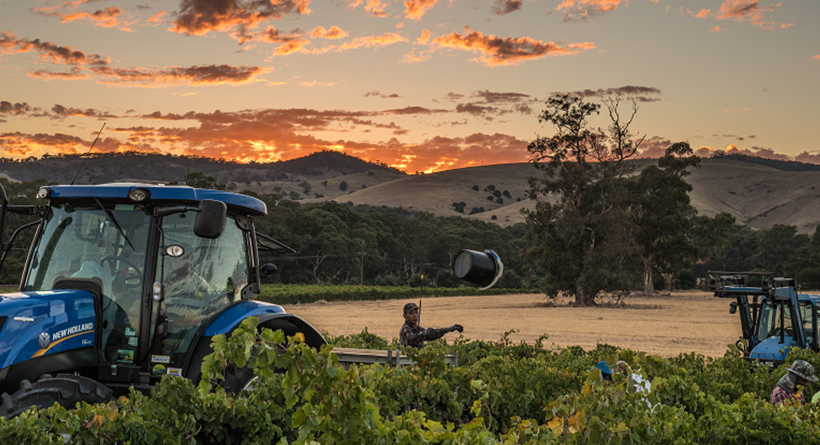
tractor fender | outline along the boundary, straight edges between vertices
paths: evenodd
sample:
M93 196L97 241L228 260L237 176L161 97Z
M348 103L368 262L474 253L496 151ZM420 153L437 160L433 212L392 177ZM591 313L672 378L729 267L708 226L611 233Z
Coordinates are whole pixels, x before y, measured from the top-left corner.
M286 336L292 336L300 332L304 335L306 344L318 350L321 346L327 343L322 334L306 321L293 314L286 313L281 306L269 303L252 300L246 300L231 306L220 314L207 326L197 342L185 367L184 375L196 383L201 379L201 365L204 357L214 352L211 346L212 338L217 335L229 335L245 319L252 316L259 318L259 328L268 328L274 330L282 330Z

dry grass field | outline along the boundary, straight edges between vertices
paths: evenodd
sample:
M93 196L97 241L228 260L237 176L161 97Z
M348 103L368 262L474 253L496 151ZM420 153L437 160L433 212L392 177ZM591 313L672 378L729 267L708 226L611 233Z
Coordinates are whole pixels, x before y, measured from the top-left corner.
M422 304L422 327L443 327L458 323L464 326L464 336L472 340L498 341L506 331L516 330L509 338L516 343L522 341L533 342L543 334L548 334L547 345L554 344L560 346L580 345L586 349L594 348L597 343L605 343L668 357L682 353L695 352L714 357L723 355L728 345L740 337L740 323L737 315L729 314L729 300L715 298L711 292L675 292L670 295L626 297L624 307L574 308L561 301L556 307L546 307L544 294L467 297L425 298ZM305 319L319 330L334 335L346 335L359 333L366 328L372 333L389 340L397 337L402 322L402 306L411 300L370 302L324 302L287 306L286 310ZM457 339L457 332L446 335L447 340Z

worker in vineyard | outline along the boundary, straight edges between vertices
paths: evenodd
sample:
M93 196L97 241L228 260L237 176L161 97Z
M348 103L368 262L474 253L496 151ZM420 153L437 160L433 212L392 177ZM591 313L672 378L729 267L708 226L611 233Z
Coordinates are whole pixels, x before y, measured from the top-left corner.
M805 386L807 382L817 382L818 378L814 374L814 369L812 365L805 361L801 360L797 360L792 365L784 376L780 379L772 392L770 401L772 405L777 406L789 400L796 400L800 402L801 406L805 403L802 394L798 391L797 386Z
M404 306L403 313L405 322L401 328L399 337L401 346L410 346L418 348L422 348L425 341L431 341L442 337L447 333L456 331L463 332L463 327L458 324L445 328L423 328L419 326L420 318L420 307L414 303L408 303Z

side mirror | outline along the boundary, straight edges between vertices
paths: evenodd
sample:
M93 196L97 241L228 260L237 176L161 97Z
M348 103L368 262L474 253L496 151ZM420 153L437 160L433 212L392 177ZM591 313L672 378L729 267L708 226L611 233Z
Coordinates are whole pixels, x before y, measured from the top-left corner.
M195 219L194 226L194 233L198 236L203 238L214 239L219 237L223 232L226 220L227 210L227 205L223 202L214 200L204 199L199 203L199 211Z
M484 253L472 250L464 249L455 256L452 266L453 272L457 278L467 281L473 284L479 285L481 290L487 289L491 287L499 280L503 273L503 265L498 255L493 250L485 250Z
M263 265L262 265L260 269L261 273L266 276L275 274L278 270L277 266L271 263L267 263Z

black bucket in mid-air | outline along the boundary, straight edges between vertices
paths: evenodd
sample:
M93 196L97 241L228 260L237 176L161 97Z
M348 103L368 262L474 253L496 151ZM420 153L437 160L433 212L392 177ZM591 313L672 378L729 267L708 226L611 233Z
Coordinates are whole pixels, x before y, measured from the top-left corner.
M456 277L477 285L484 289L488 288L494 285L501 276L503 272L503 265L498 255L493 250L486 250L482 253L474 250L464 249L456 255L453 261L452 270Z

